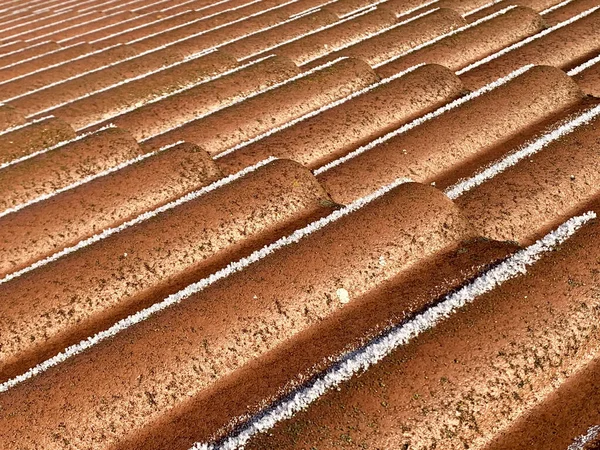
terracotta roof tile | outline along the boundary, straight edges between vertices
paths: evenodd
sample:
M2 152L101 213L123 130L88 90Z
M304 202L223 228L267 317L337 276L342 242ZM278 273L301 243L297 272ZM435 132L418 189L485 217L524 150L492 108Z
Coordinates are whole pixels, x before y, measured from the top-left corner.
M340 57L351 57L363 59L368 63L374 65L395 57L416 46L458 28L464 24L462 17L455 11L448 9L432 9L420 15L398 23L381 31L375 35L365 40L328 54L316 60L312 60L307 67L313 67Z
M324 66L317 71L304 73L281 84L275 89L276 85L243 101L164 133L143 142L143 146L148 149L156 149L168 142L179 140L185 140L199 145L212 155L220 153L230 147L257 136L273 127L278 126L358 90L376 82L378 78L368 64L358 59L345 58Z
M562 72L554 68L538 66L508 80L492 89L475 92L472 96L458 99L452 108L444 106L429 115L429 120L418 119L369 144L360 148L340 159L318 169L318 178L335 200L342 203L358 198L369 193L399 177L409 177L416 181L430 183L441 179L452 180L452 172L478 158L480 164L490 159L485 157L486 152L492 152L494 148L511 139L538 123L556 115L583 100L583 94L574 82Z
M600 449L599 389L600 195L600 11L597 0L0 0L0 298L0 449L97 450L365 449L592 450Z
M461 29L453 31L446 37L441 36L430 43L426 42L420 46L403 53L389 60L377 62L377 73L381 76L387 76L415 65L425 63L435 63L443 65L454 71L458 70L491 54L542 30L544 26L543 19L531 9L520 7L515 7L511 9L504 9L498 12L496 17L485 19L479 23L475 22Z
M244 55L245 58L259 58L273 53L288 57L298 65L302 65L341 48L363 40L377 33L392 27L396 22L396 17L384 8L378 8L372 11L367 10L345 18L315 33L308 34L267 49L263 52L258 52ZM227 52L230 46L226 46L222 49ZM330 4L324 8L326 12ZM328 60L336 59L335 57Z
M243 143L224 154L218 156L217 163L225 173L233 173L270 156L294 159L312 169L317 168L338 158L413 119L437 108L461 94L463 90L461 81L450 71L442 66L426 65L406 74L382 80L340 100L338 104L329 104L317 111L312 112L292 123L285 124L283 128L268 131L264 137L259 136L254 140Z

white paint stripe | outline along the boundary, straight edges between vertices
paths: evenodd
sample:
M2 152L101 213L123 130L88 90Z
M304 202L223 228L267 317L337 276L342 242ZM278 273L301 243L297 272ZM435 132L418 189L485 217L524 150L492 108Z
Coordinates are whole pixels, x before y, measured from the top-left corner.
M243 142L215 156L213 159L217 160L247 146L288 128L328 110L338 106L346 102L369 92L377 88L403 76L423 66L425 64L421 64L407 69L388 78L383 79L374 84L352 93L345 97L327 104L316 110L308 113L296 119L290 121L278 127L271 129L268 131L249 140Z
M132 111L137 109L141 106L145 107L181 93L198 87L205 84L240 71L260 63L266 60L274 58L276 55L268 55L268 56L258 59L246 64L239 66L190 86L183 87L174 91L171 91L160 96L144 102L143 105L134 105L124 110L120 113L108 120L114 120ZM101 120L87 126L86 128L92 127L107 120Z
M488 8L493 6L506 0L494 0L474 9L464 14L463 17L467 17Z
M96 55L113 48L122 45L120 44L116 44L112 46L102 49L91 51L87 53L84 53L68 60L42 67L33 71L20 75L14 77L0 82L0 90L2 85L42 72L48 70L58 67L66 65L66 64ZM77 46L86 45L86 43L79 43L69 47L64 47L59 50L63 50ZM50 53L48 53L38 56L45 56ZM20 64L22 61L12 65ZM5 66L10 68L12 66ZM31 59L36 59L36 57Z
M306 77L311 75L318 71L331 66L343 60L348 59L347 57L341 57L339 58L327 63L316 67L308 71L299 74L293 77L256 92L255 93L235 101L222 108L201 115L197 117L190 122L172 127L156 135L151 136L145 139L139 142L143 143L158 136L160 136L199 120L224 109L232 107L242 102L276 89L282 86Z
M298 36L289 39L285 41L280 43L260 50L252 54L243 57L242 60L246 60L260 54L268 52L273 49L286 45L299 40L306 37L337 26L342 24L359 16L373 11L376 8L372 8L356 16L334 22L320 27ZM296 15L294 18L295 19L303 16ZM318 11L319 10L312 10L311 14Z
M261 260L279 249L298 242L302 239L320 229L361 208L400 184L411 181L407 179L399 179L393 183L334 212L266 246L241 259L231 263L224 268L197 282L190 285L167 298L121 320L109 328L83 340L79 343L71 346L55 356L32 368L25 373L0 384L0 393L5 391L94 346L103 341L165 309L184 300L192 295L201 291L218 281L234 274ZM261 167L275 159L270 158L235 174L218 181L205 188L183 197L180 204L191 200L231 182ZM168 205L143 215L145 220L165 210L174 207ZM124 224L117 230L123 229L130 225Z
M574 442L566 449L568 450L583 450L586 444L590 442L600 435L600 425L596 425L589 428L585 434L576 438Z
M503 49L474 63L456 72L457 75L461 75L473 69L489 62L513 50L517 49L554 31L564 27L574 22L591 14L600 8L600 6L596 6L554 26L546 29L538 33Z
M311 384L298 390L290 399L282 401L249 423L241 432L228 438L219 445L196 443L191 450L230 450L242 448L255 435L273 428L277 423L290 418L296 413L305 409L327 392L360 373L364 372L400 347L406 344L424 332L429 330L481 296L494 290L510 279L525 274L528 268L568 239L578 230L597 215L593 212L589 212L570 219L532 245L522 250L485 272L457 291L448 295L439 303L416 315L407 321L390 329L363 347L340 358L335 366L322 374Z
M578 66L572 69L568 72L566 73L570 76L574 76L591 67L600 62L600 54L597 55L597 56Z
M565 6L573 1L574 0L565 0L540 12L540 15L544 15L549 13L562 7Z
M205 52L201 52L195 55L191 58L176 62L170 65L164 66L154 70L144 73L132 78L125 79L106 87L93 91L88 92L81 96L52 106L41 111L37 112L31 115L37 115L55 110L69 104L85 99L94 95L99 94L114 88L136 81L149 77L158 73L175 67L212 53L212 51ZM123 60L112 64L113 65L123 62ZM103 69L98 69L92 72L95 72ZM87 127L92 125L86 125Z
M34 204L47 200L59 194L73 189L97 179L118 171L126 167L137 163L182 143L184 141L180 141L163 147L155 151L140 155L135 158L125 161L115 166L97 173L86 177L74 183L46 194L40 196L26 202L0 212L0 218L19 211Z
M44 154L55 149L74 142L78 141L87 137L91 135L105 130L111 128L117 128L112 124L97 130L93 132L83 134L76 137L70 140L63 141L58 143L54 145L16 159L11 161L0 164L0 171L8 167L22 162L37 156L41 154Z
M23 124L17 125L7 129L0 131L0 136L1 136L26 127L46 120L49 119L53 118L55 116L50 115L48 116L42 117Z
M358 41L352 41L345 44L337 48L332 50L336 52L341 52L346 49L365 42L378 36L397 28L412 22L418 20L435 12L441 8L434 8L434 9L427 11L405 20L394 24L390 26L368 35L364 37ZM325 55L319 55L305 61L302 65L308 64L324 56Z
M323 173L363 153L368 151L392 138L408 131L434 118L471 100L495 89L529 70L534 65L527 65L498 80L455 100L432 112L424 115L405 125L363 146L336 160L317 169L313 173L316 175Z
M505 14L518 7L514 5L511 5L501 10L477 20L471 23L439 36L431 40L410 49L403 53L373 66L373 68L377 68L383 65L399 59L424 48L432 45L442 40L455 35Z
M454 200L468 191L503 172L520 161L540 151L548 145L553 142L572 132L577 128L588 123L600 116L600 105L597 105L575 118L567 122L562 124L534 141L518 149L474 176L459 182L444 191L448 197Z

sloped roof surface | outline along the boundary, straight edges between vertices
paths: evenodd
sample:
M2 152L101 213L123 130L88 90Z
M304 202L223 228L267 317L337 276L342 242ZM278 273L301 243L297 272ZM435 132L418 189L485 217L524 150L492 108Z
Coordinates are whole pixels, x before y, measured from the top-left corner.
M291 449L366 449L591 450L600 448L600 188L600 5L597 0L269 0L0 0L0 449Z

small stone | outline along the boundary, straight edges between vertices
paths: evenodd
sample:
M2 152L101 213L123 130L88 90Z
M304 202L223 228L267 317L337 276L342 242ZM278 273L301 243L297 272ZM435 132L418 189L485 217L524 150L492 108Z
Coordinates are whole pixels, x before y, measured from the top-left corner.
M571 181L574 181L575 179L575 175L571 175L570 177Z
M336 294L340 302L340 303L345 304L349 303L350 299L349 294L347 290L343 288L339 288L338 290L337 288Z

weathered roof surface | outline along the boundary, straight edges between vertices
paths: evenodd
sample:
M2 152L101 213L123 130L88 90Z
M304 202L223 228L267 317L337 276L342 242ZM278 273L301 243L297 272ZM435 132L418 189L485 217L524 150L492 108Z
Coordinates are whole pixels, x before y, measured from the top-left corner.
M600 5L597 0L386 0L0 0L0 449L366 449L593 450L600 446L600 159Z

